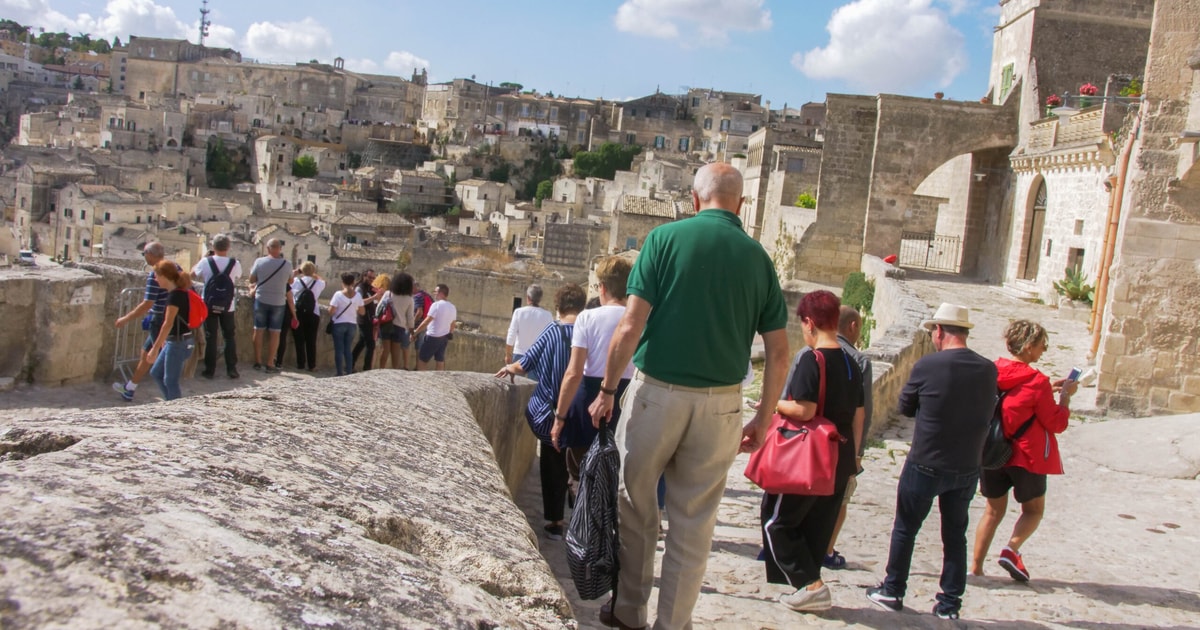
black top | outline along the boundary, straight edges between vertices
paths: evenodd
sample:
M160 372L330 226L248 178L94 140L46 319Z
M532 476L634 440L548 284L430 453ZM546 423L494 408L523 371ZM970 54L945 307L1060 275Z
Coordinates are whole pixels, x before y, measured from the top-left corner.
M175 318L169 335L173 337L180 336L189 332L188 323L189 313L190 309L188 291L183 289L174 289L169 292L167 303L168 307L173 306L177 307L178 311Z
M833 423L845 439L840 446L836 478L840 487L847 479L857 473L856 454L854 442L853 421L857 408L864 406L863 379L859 366L841 349L819 348L825 360L826 384L825 403L822 415ZM791 400L819 402L819 366L813 352L805 352L799 358L786 391Z
M964 348L940 351L917 360L899 399L899 412L916 420L908 461L945 472L968 472L979 469L984 438L996 401L997 370L995 364L972 350Z
M370 282L364 281L360 281L357 286L357 292L364 301L368 299L374 295L373 287ZM368 325L373 322L374 308L366 308L363 315L358 315L358 321L360 325Z

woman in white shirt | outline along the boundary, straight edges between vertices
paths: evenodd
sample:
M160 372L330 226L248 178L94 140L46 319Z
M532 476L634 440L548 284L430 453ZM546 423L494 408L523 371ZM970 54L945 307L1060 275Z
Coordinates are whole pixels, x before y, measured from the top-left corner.
M365 313L362 297L355 291L356 275L352 273L342 273L343 289L331 297L329 308L331 317L336 371L337 377L353 373L354 367L352 348L357 325L357 316Z
M295 304L295 314L298 325L294 328L295 352L298 369L314 371L316 366L316 345L317 335L320 328L320 318L319 299L326 287L326 282L316 274L316 265L311 261L305 261L299 268L300 275L293 280L291 289Z
M414 327L413 278L410 274L400 272L392 279L389 289L381 301L377 310L377 318L391 310L391 325L381 324L380 331L380 356L377 368L385 367L389 358L393 369L407 369L408 349L411 344L411 332Z
M607 365L609 343L625 311L627 279L631 270L631 263L623 257L611 256L599 262L595 272L599 281L600 307L583 311L578 317L573 330L571 355L558 399L555 422L551 432L552 441L556 447L572 449L568 456L569 466L580 461L597 432L587 408L599 393ZM635 370L631 362L624 369L615 395L611 426L615 426L620 417L619 401ZM572 479L577 475L577 468L572 468Z

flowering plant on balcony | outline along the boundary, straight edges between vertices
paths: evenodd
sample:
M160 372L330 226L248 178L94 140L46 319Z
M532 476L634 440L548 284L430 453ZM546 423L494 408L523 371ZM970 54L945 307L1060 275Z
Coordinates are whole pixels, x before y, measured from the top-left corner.
M1098 88L1094 85L1090 83L1086 83L1081 85L1079 89L1079 94L1082 96L1095 96L1098 92Z
M1062 101L1061 97L1055 94L1050 94L1046 99L1045 103L1048 108L1056 108L1062 106Z

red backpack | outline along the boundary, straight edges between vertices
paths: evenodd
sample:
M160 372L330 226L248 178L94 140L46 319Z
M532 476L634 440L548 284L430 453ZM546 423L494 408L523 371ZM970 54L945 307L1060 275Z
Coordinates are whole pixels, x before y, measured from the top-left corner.
M193 289L188 289L189 308L187 324L190 331L200 327L204 322L208 315L208 309L202 297Z

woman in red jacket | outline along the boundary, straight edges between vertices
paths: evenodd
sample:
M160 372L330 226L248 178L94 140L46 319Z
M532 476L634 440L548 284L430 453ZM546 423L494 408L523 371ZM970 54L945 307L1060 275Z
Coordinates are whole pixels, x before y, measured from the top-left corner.
M1005 331L1006 345L1014 359L997 359L998 389L1006 393L1002 403L1004 432L1010 437L1021 432L1013 441L1013 456L1005 466L996 470L982 470L979 490L988 501L976 533L971 574L983 575L983 564L997 528L1005 514L1009 489L1021 506L1021 512L1008 543L1001 552L999 563L1016 580L1024 582L1030 578L1019 551L1021 546L1035 531L1043 517L1048 475L1064 473L1055 436L1067 429L1070 397L1076 390L1079 383L1063 379L1051 383L1048 376L1030 366L1042 356L1048 345L1048 332L1039 324L1026 320L1012 322ZM1056 403L1054 393L1060 394Z

